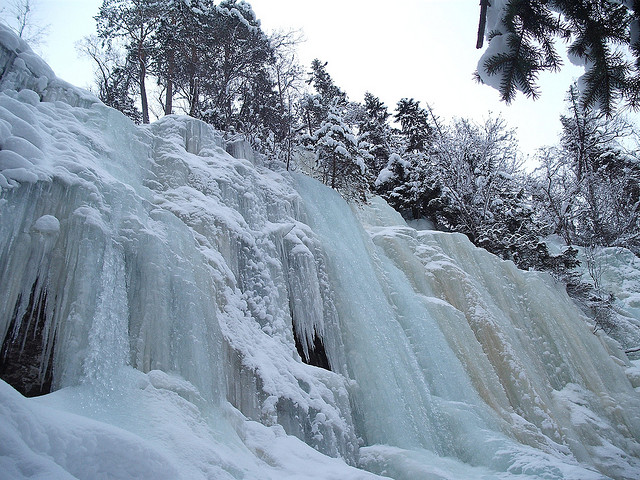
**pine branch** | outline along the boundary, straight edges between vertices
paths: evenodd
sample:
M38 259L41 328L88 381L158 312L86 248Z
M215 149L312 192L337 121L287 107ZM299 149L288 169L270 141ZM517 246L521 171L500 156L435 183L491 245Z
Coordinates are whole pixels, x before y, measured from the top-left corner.
M512 101L518 89L534 100L539 94L536 83L539 72L547 70L555 72L561 68L562 62L554 43L555 38L572 39L567 51L570 55L582 59L588 67L584 79L586 95L581 100L588 106L598 105L608 114L612 113L618 102L623 99L634 109L640 109L640 10L640 0L627 1L583 0L507 0L502 11L502 22L499 30L489 35L490 41L498 35L510 35L506 40L508 51L502 50L485 60L483 67L489 75L500 74L499 90L502 99L508 103ZM481 15L481 27L486 27Z

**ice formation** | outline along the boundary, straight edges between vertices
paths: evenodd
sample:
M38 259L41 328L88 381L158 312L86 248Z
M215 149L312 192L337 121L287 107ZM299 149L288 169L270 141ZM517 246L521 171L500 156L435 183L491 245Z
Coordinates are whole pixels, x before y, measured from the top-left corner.
M0 26L0 326L2 378L35 398L26 398L0 380L0 470L2 478L364 479L375 478L414 479L630 479L640 477L640 395L624 372L631 364L614 342L592 333L579 312L558 286L545 275L524 272L471 245L463 236L411 228L379 198L364 207L348 206L336 192L307 177L268 167L242 140L228 141L204 123L173 115L139 128L86 93L61 81L25 44Z

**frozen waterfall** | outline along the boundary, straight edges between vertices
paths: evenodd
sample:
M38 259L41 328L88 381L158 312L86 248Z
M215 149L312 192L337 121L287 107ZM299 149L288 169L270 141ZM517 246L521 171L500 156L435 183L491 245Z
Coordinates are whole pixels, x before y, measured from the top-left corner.
M362 207L348 206L337 193L310 178L267 165L244 141L226 139L207 125L188 117L170 116L140 128L87 93L60 80L27 46L0 24L0 341L0 449L0 477L9 479L38 478L278 479L638 479L640 468L640 376L625 374L631 364L619 347L604 335L595 335L565 293L547 275L522 271L471 245L463 236L412 228L379 197Z

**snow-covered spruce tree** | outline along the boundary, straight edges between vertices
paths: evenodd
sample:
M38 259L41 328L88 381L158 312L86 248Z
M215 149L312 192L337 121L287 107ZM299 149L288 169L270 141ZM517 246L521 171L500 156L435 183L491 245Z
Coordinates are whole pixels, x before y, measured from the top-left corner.
M351 124L356 125L361 115L361 108L356 104L349 103L347 96L333 81L326 69L327 64L315 59L312 63L307 84L314 86L315 94L307 94L302 98L301 107L305 134L301 135L300 141L308 149L312 151L315 157L315 165L311 173L319 178L324 183L339 191L347 200L365 201L369 185L369 173L366 166L371 157L367 150L368 146L353 129Z
M397 104L396 109L395 119L401 126L401 131L407 142L405 149L408 152L426 152L433 136L432 128L429 122L429 115L428 111L420 107L420 102L413 99L402 98Z
M327 107L330 104L345 104L347 101L347 95L340 88L336 86L332 78L326 69L327 62L322 62L317 58L312 61L310 76L308 83L312 85L315 90L320 96Z
M367 166L372 175L372 180L376 178L382 169L386 167L392 152L391 140L392 132L388 121L391 116L386 106L380 99L369 92L365 92L364 101L362 110L363 114L358 123L358 130L361 137L365 140L368 145L367 149L371 159Z
M322 122L326 120L331 108L345 107L348 103L347 96L340 88L336 86L326 69L327 63L314 58L312 62L307 84L312 85L316 93L305 95L301 102L305 126L309 135L312 135L314 131L318 129Z
M489 41L489 46L478 63L477 78L481 81L498 88L504 101L509 102L513 100L518 90L535 99L539 94L537 83L538 75L543 71L558 71L562 64L554 39L559 38L569 42L568 52L573 62L585 65L585 74L581 79L581 102L586 107L599 107L606 114L611 114L620 98L636 108L640 105L640 38L638 34L640 22L640 1L633 0L482 0L481 5L480 24L477 47L481 48L484 34Z
M434 140L434 132L429 120L429 112L420 106L420 102L413 99L403 98L397 104L394 118L401 126L400 131L395 133L391 130L389 138L391 154L385 168L379 173L375 182L376 192L382 196L397 210L407 217L412 218L428 217L425 211L431 200L437 197L440 193L435 174L436 170L431 156L432 144Z
M401 155L396 153L392 153L389 158L386 165L378 174L373 185L376 193L386 199L386 201L406 218L420 218L421 216L418 210L419 204L415 197L416 192L424 189L424 182L419 180L416 181L417 173L414 162L422 155L408 154Z
M325 184L339 191L345 199L359 202L366 201L366 196L368 189L366 162L369 156L368 152L362 147L356 136L344 121L340 107L331 106L325 120L321 123L320 127L304 140L307 146L315 152L316 160L316 166L315 175Z

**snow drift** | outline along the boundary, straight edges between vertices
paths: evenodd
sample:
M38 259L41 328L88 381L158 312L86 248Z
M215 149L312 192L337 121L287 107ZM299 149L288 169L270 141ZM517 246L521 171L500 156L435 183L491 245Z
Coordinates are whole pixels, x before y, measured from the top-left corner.
M397 479L526 478L565 479L636 478L640 475L640 396L624 373L629 361L613 342L592 333L570 300L546 275L524 272L471 245L463 236L412 229L379 198L364 207L350 207L336 193L312 179L266 166L243 141L228 141L204 123L173 115L139 128L86 93L61 81L25 44L0 26L0 325L2 378L35 398L26 398L5 382L0 382L0 468L3 478L359 479L389 477Z

